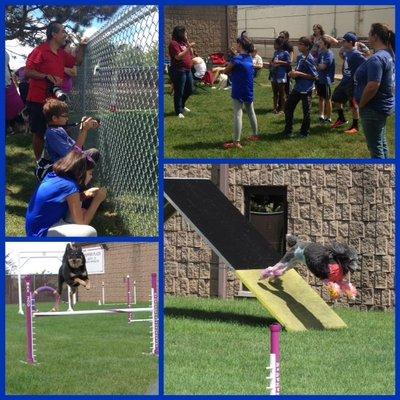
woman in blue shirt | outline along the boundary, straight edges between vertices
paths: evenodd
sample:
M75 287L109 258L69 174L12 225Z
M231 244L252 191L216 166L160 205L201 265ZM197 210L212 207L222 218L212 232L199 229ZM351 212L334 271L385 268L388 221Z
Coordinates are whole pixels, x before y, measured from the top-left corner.
M369 33L369 41L375 52L369 59L357 69L354 78L355 85L354 92L354 96L359 107L362 126L369 150L372 158L384 159L388 157L388 148L386 134L386 127L387 117L393 113L394 109L394 101L395 81L394 77L395 65L394 57L395 47L395 33L385 25L380 23L373 23Z
M234 110L234 133L232 142L224 143L223 147L226 149L233 148L242 148L240 142L242 127L242 108L244 103L249 119L254 134L247 139L253 141L259 141L258 126L253 104L254 96L254 71L252 58L250 53L254 50L254 46L243 30L241 35L237 40L237 49L238 55L234 56L228 65L222 72L231 76L232 88L232 95Z
M26 216L26 236L41 237L70 236L74 237L91 236L97 236L96 230L89 225L99 206L106 199L106 188L91 188L83 193L82 187L88 184L92 178L95 162L84 152L77 147L53 165L53 172L48 173L30 200ZM82 195L93 198L87 211L81 205ZM68 224L67 219L73 222Z

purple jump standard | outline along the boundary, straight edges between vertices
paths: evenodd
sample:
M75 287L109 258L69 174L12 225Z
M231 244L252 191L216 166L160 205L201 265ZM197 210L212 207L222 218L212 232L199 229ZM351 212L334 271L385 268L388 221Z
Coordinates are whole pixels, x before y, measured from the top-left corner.
M280 389L281 384L280 379L280 334L282 329L281 325L277 324L273 324L269 326L270 332L270 363L268 368L267 366L267 370L269 370L269 375L267 378L269 382L269 386L266 388L269 390L269 394L274 395L280 395Z

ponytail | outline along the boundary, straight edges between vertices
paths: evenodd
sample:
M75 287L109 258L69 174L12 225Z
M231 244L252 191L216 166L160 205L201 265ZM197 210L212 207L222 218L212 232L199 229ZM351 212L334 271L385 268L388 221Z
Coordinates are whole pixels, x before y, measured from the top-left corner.
M394 54L395 52L395 32L394 32L391 30L389 30L388 35L389 33L388 41L388 45L393 52Z

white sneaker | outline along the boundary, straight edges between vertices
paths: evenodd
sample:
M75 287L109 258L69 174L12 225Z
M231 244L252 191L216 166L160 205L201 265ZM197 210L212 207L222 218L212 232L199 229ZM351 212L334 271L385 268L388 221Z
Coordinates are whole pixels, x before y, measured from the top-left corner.
M179 113L178 116L178 118L182 119L186 117L181 113Z
M191 110L189 108L185 107L184 106L184 111L187 112L191 112Z

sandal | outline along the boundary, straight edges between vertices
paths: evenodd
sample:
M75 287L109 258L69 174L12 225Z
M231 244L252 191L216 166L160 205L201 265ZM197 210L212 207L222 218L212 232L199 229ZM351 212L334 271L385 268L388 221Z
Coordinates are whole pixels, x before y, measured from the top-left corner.
M241 142L227 142L223 144L224 149L238 148L242 148L243 146L239 143Z

